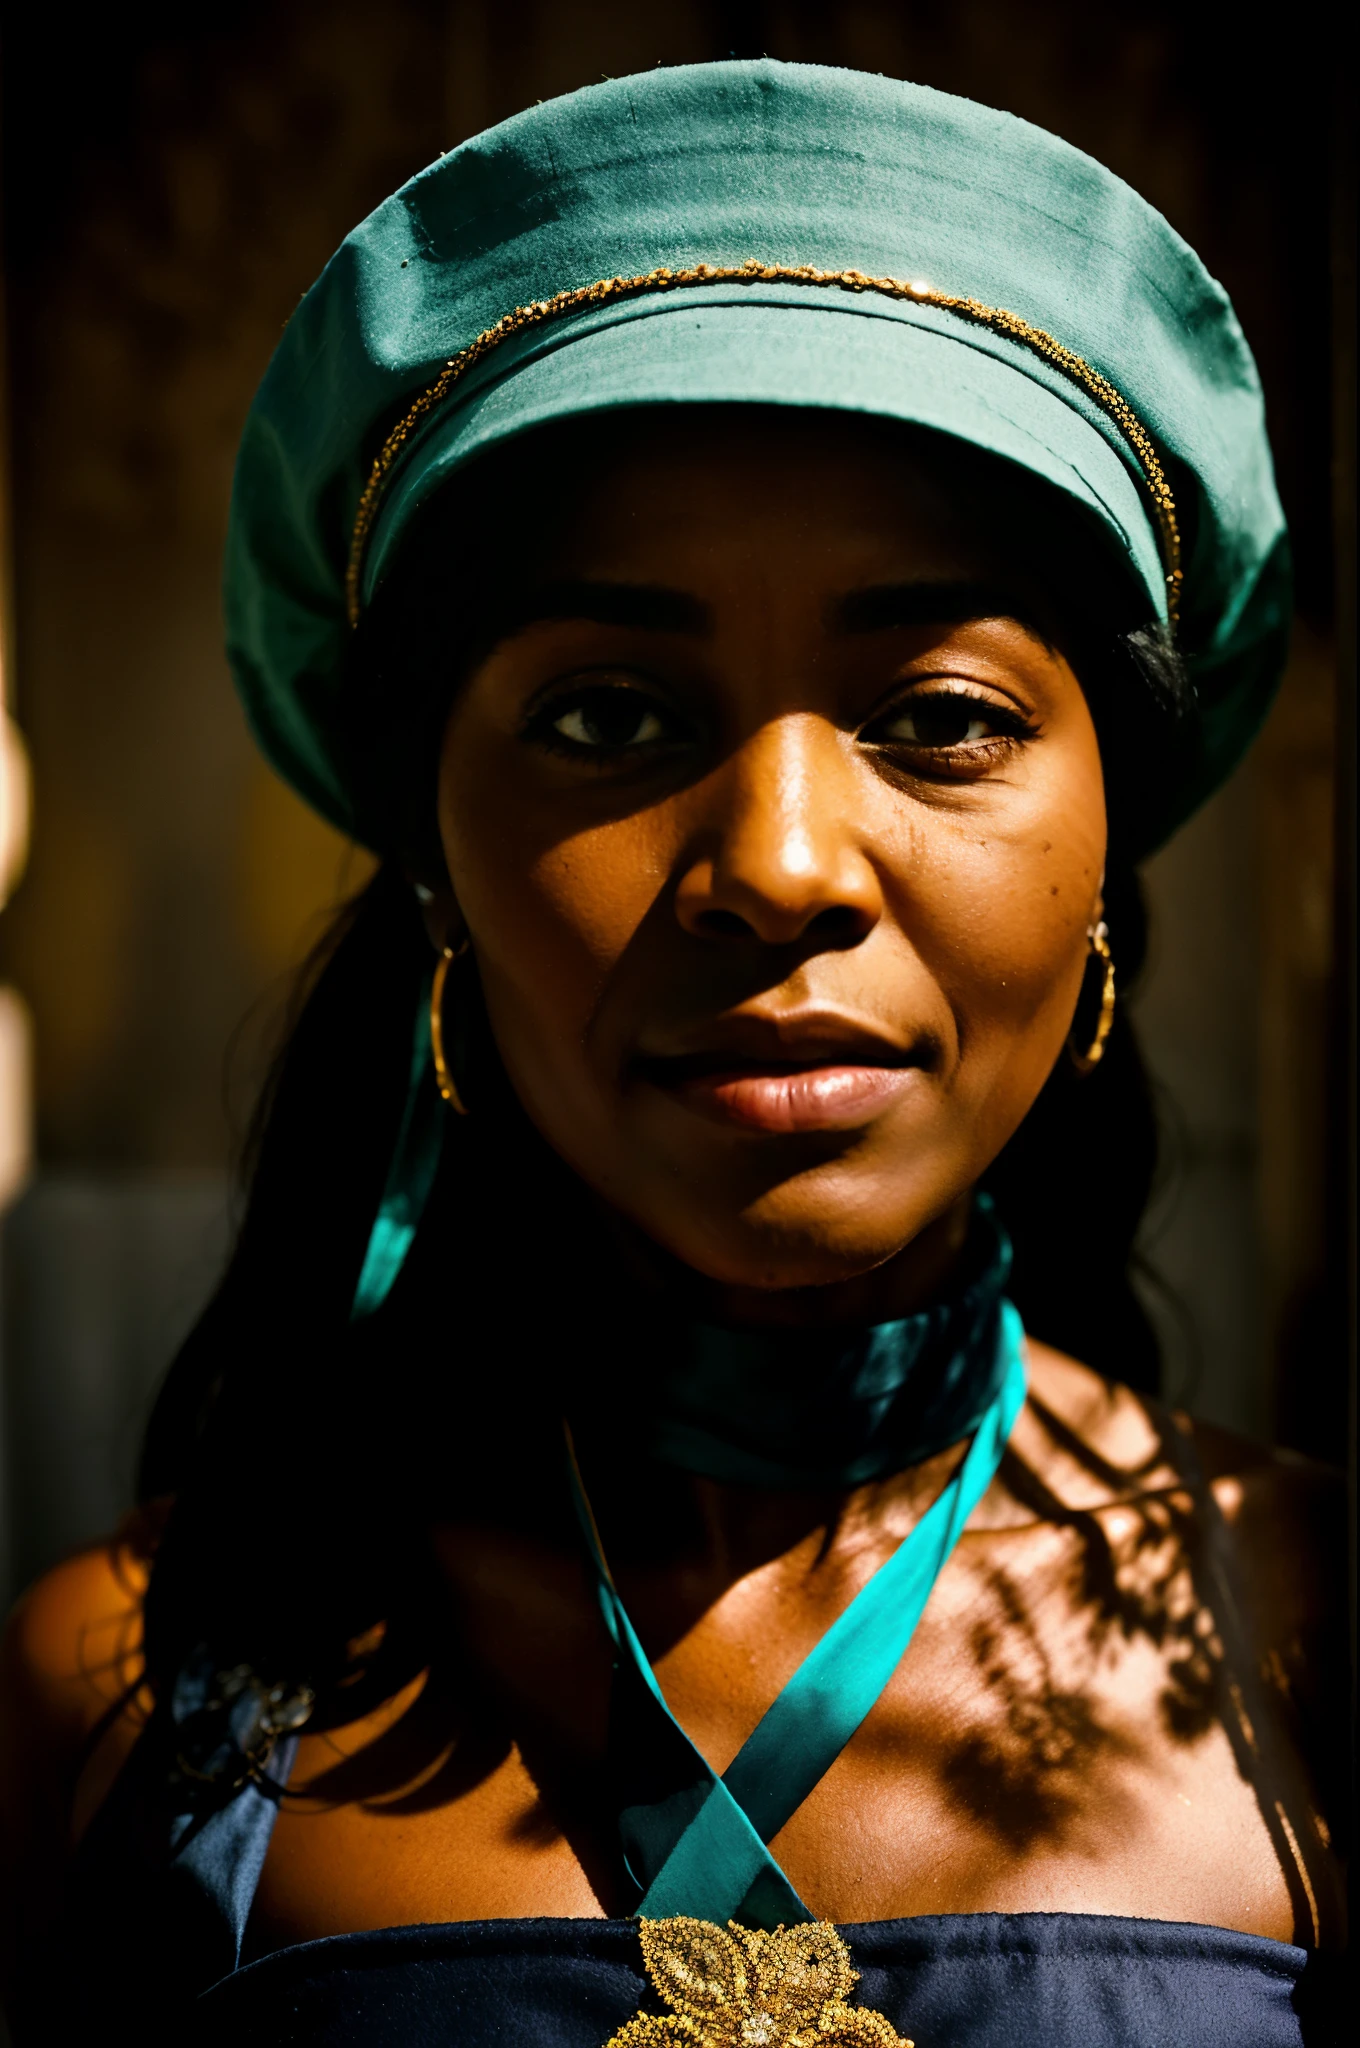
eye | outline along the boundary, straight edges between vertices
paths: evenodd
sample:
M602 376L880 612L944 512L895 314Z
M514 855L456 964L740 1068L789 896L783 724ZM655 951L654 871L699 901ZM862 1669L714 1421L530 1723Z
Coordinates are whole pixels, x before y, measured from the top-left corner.
M1024 722L1015 714L982 699L959 691L937 691L915 696L891 711L874 729L872 737L881 744L904 744L936 752L978 745L1004 737L1013 737L1024 731Z
M559 702L550 717L551 731L574 745L592 749L615 749L647 745L668 736L668 728L653 703L638 691L616 687L598 687L585 691L565 708Z
M525 736L556 752L576 758L594 757L597 761L655 747L680 737L679 725L666 706L641 689L626 684L595 683L560 692L530 719Z

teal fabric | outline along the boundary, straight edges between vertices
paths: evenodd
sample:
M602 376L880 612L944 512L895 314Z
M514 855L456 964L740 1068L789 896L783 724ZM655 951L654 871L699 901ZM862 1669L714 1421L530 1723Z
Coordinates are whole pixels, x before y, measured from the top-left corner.
M437 1087L433 1067L430 1021L431 978L427 978L417 1009L407 1096L381 1202L369 1237L351 1311L351 1321L366 1319L380 1308L396 1282L412 1244L437 1173L447 1112Z
M648 1803L624 1807L621 1832L628 1869L640 1891L636 1912L647 1919L682 1913L721 1923L733 1919L764 1928L813 1918L766 1847L816 1785L871 1710L906 1652L929 1595L973 1510L993 1479L1026 1393L1022 1326L1014 1306L1003 1300L996 1308L986 1340L1001 1365L1000 1384L955 1475L916 1526L850 1603L789 1681L720 1779L672 1716L608 1569L574 1456L571 1460L573 1493L605 1623L617 1649L620 1672L648 1704L643 1741L682 1759L682 1777Z
M453 354L518 306L620 273L751 260L910 278L1008 310L1075 350L1118 387L1155 441L1175 493L1187 549L1180 635L1198 690L1198 713L1167 732L1168 786L1150 796L1143 843L1161 838L1228 773L1257 727L1281 669L1289 596L1287 552L1254 364L1226 296L1167 222L1110 172L1061 141L1015 118L918 86L864 74L761 60L658 70L543 103L459 147L413 179L352 232L292 317L245 425L225 564L229 653L254 730L277 769L332 822L381 850L392 844L394 815L370 788L359 795L346 763L398 713L387 699L352 705L346 694L344 572L351 532L369 468L386 435ZM407 441L389 481L364 565L367 597L431 492L473 455L546 421L641 403L672 407L705 399L839 409L910 421L962 438L1055 484L1099 523L1150 620L1165 612L1162 573L1145 484L1125 437L1078 385L1021 344L944 311L825 287L752 283L647 295L530 330L492 352Z
M996 1397L1006 1364L990 1337L1011 1270L1012 1249L987 1193L976 1195L963 1283L948 1298L910 1317L849 1332L806 1329L750 1331L693 1323L681 1328L673 1348L658 1344L650 1358L647 1387L648 1453L659 1462L724 1482L772 1489L849 1488L903 1469L972 1434Z
M676 431L675 404L753 403L801 407L813 405L900 419L978 442L1064 489L1111 529L1145 590L1149 616L1166 617L1166 592L1160 552L1148 517L1145 487L1127 462L1069 402L1066 380L1055 376L1053 390L977 345L980 333L946 312L871 294L769 282L696 286L617 302L584 314L559 318L500 347L472 374L449 409L436 414L389 489L365 565L365 594L370 595L413 516L443 480L473 456L518 433L575 413L644 405L664 407L661 435Z

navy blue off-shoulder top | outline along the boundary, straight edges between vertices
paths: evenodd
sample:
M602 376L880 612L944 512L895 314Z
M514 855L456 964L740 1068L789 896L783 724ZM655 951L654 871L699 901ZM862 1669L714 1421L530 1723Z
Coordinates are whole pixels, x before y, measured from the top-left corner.
M410 1926L324 1938L243 1961L251 1905L296 1742L280 1741L264 1775L165 1830L166 1717L157 1712L82 1843L52 1966L40 1973L52 1996L38 2039L101 2039L114 2015L138 2014L142 2039L270 2048L602 2048L638 2010L665 2011L646 1979L636 1921L520 1919ZM979 1913L915 1917L839 1928L860 1978L850 2000L883 2014L915 2048L1296 2048L1333 2040L1323 1960L1305 1948L1214 1927L1096 1915Z

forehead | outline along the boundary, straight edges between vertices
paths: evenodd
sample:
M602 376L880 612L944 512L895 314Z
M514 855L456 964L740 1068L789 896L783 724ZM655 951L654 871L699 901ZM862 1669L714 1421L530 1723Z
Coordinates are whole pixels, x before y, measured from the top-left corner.
M788 617L828 624L841 618L858 593L926 587L988 592L988 608L1033 621L1047 640L1065 639L1070 610L1046 564L1070 559L1047 532L1044 497L1022 473L948 438L852 415L751 408L675 408L606 420L590 435L577 426L537 469L562 480L549 499L525 496L510 479L507 503L535 501L538 510L521 528L509 581L511 593L590 584L646 585L691 597L715 616L738 620L774 605Z
M839 567L901 571L916 556L926 572L972 569L1005 555L1005 478L980 476L976 462L962 445L848 416L732 408L667 410L609 424L577 439L567 506L559 495L558 512L537 522L539 560L575 572L670 554L696 571L751 566L756 559L785 560L834 578Z

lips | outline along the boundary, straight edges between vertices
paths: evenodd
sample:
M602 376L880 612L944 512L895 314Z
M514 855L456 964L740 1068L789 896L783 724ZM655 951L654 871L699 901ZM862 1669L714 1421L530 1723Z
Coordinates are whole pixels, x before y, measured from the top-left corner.
M639 1077L683 1107L711 1121L772 1135L862 1128L890 1108L913 1083L921 1060L855 1021L817 1017L766 1019L748 1016L728 1020L707 1047L644 1057L638 1064Z

